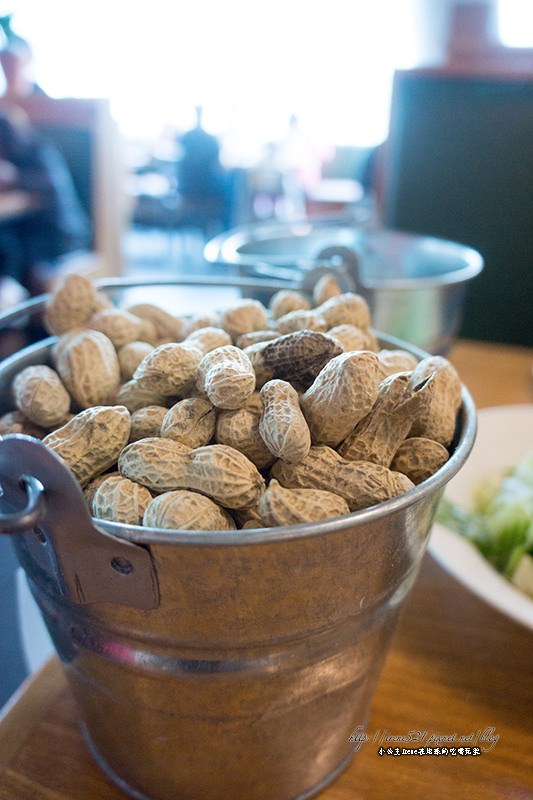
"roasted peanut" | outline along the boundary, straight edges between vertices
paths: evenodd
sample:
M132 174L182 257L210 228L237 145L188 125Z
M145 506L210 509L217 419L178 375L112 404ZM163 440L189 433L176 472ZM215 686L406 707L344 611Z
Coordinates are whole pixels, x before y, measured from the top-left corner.
M262 330L268 327L268 318L267 311L263 304L256 300L244 299L222 313L220 323L223 329L229 333L234 343L241 335L257 330Z
M297 464L288 464L280 460L276 461L271 469L271 477L277 479L283 487L297 489L312 488L331 492L345 499L351 511L359 510L385 501L404 493L415 486L403 473L393 471L384 466L362 461L349 462L344 459L334 450L326 446L312 446L307 457Z
M324 302L315 308L315 312L327 323L327 329L345 324L349 324L362 329L367 329L370 325L370 312L368 304L362 296L351 292L345 292L345 293L334 296Z
M230 509L237 509L255 507L264 489L265 483L263 478L253 463L243 454L231 447L217 444L198 448L191 451L188 456L190 467L187 476L187 488L201 492L209 496L219 504Z
M161 428L164 418L168 411L168 407L157 405L150 405L138 409L131 414L131 427L129 441L131 442L150 437L159 436Z
M95 477L111 467L116 461L128 440L130 431L130 414L124 406L99 406L84 410L63 426L45 437L42 442L56 452L68 465L83 488Z
M287 313L275 321L274 326L275 330L281 335L304 330L326 332L329 326L324 318L320 315L316 309L304 310L306 309L299 309Z
M251 345L276 339L279 335L279 333L273 330L260 330L241 335L237 340L236 344L239 348L243 349Z
M269 302L269 308L274 319L278 319L293 311L302 310L311 310L311 303L300 293L292 290L280 290L273 295Z
M150 437L127 445L120 454L118 460L118 469L121 475L142 485L155 492L167 492L181 487L182 477L186 470L187 464L185 457L189 451L187 447L176 441L159 437Z
M313 287L312 298L313 296L313 304L315 307L320 305L333 297L340 295L342 292L335 275L327 273L320 277Z
M91 505L92 515L96 518L115 522L127 525L138 525L142 524L144 514L146 509L152 500L152 496L148 489L119 475L108 477L100 483L94 494Z
M83 276L76 273L72 273L67 275L62 283L57 287L46 301L44 315L45 326L50 333L59 336L73 329L84 327L98 306L99 301L93 284Z
M28 419L24 413L18 410L7 412L0 416L0 436L11 434L22 434L31 436L38 439L42 439L49 431L35 424Z
M194 345L183 342L163 344L153 349L143 360L136 369L133 378L138 384L142 388L163 396L184 395L193 387L198 366L202 358L202 351Z
M120 473L116 470L112 471L109 471L99 475L88 483L83 490L83 493L88 507L92 515L92 502L98 488L104 481L111 477L118 476L120 477Z
M94 313L88 321L88 327L94 330L98 330L106 335L117 349L128 343L139 339L143 326L142 320L129 312L122 309L114 308L107 308Z
M278 379L274 379L265 384L261 390L260 394L263 405L263 411L259 424L259 432L269 450L277 457L289 463L296 463L300 461L308 454L311 444L311 436L307 423L299 405L299 398L297 393L290 383Z
M398 372L411 371L415 368L418 362L415 356L407 351L402 349L380 349L377 354L383 369L384 377Z
M256 390L250 396L246 401L243 407L244 408L260 416L263 410L263 405L260 393L260 391Z
M441 356L431 356L419 362L411 374L411 385L414 386L427 380L433 384L433 390L431 402L425 404L414 422L409 434L411 437L418 436L433 439L447 447L451 444L455 431L457 413L461 403L461 383L457 372L451 363L445 358Z
M327 334L339 342L345 352L364 350L378 351L379 347L377 339L374 333L369 329L364 330L348 324L344 324L329 329Z
M200 397L192 397L179 401L168 409L161 424L160 435L177 441L191 448L207 445L211 440L214 434L216 419L215 409L213 405L208 399Z
M441 444L433 440L421 437L411 437L403 441L395 454L391 464L391 469L401 472L406 475L417 485L431 476L446 463L449 457L448 449Z
M162 494L152 500L146 510L143 521L145 526L156 528L180 530L234 530L236 526L230 514L208 497L193 491L183 490L177 490Z
M260 470L268 468L276 458L266 445L259 431L259 426L262 410L261 401L259 410L250 408L248 402L244 407L234 410L220 411L217 415L215 437L217 443L233 447L241 452ZM253 394L259 398L259 394Z
M341 444L338 450L341 456L348 460L360 460L389 466L397 449L408 434L417 415L425 403L430 403L432 387L424 382L415 387L410 386L410 371L392 375L382 381L379 387L378 396L371 410Z
M87 329L69 338L64 347L58 350L57 369L63 383L72 397L81 408L89 408L93 406L111 404L116 395L120 381L120 369L117 354L111 341L102 332Z
M171 314L158 306L148 303L140 303L128 307L126 310L137 317L148 320L154 325L156 340L163 340L166 342L178 342L183 339L185 332L185 324L183 320Z
M54 367L57 369L58 364L63 354L69 346L70 342L74 340L78 334L85 332L88 329L85 327L78 327L58 337L51 347L51 357Z
M148 438L131 444L124 448L118 460L119 473L157 492L166 492L178 489L190 489L207 495L222 506L228 508L240 508L253 507L257 502L264 488L264 480L255 466L239 451L223 445L209 445L191 450L172 439Z
M134 341L126 344L119 349L117 353L120 368L121 380L124 382L131 380L135 371L144 358L154 349L150 343L142 341Z
M111 301L103 291L96 290L94 296L94 307L93 314L104 309L114 307Z
M254 391L256 382L256 378L251 362L246 353L232 345L217 348L204 356L198 366L196 385L199 390L207 395L212 404L219 408L226 409L234 409L242 406Z
M184 341L197 347L201 350L203 355L219 347L233 344L231 336L221 328L217 327L205 327L194 330L190 333Z
M368 351L355 351L341 354L330 360L321 371L311 386L300 398L300 404L310 429L313 443L338 446L371 409L377 397L381 375L379 362L375 353Z
M215 312L208 314L195 314L186 321L184 332L186 338L192 333L197 330L208 327L211 328L220 328L220 314Z
M165 405L167 398L163 395L149 388L142 388L136 381L132 379L123 384L119 389L115 397L115 403L126 407L130 413L134 412L149 405Z
M34 424L43 428L51 428L62 424L66 421L70 408L71 398L56 372L48 366L43 365L27 366L16 376L13 383L13 394L16 407Z
M160 338L157 334L157 329L155 325L151 320L144 318L139 318L141 322L140 329L138 335L138 340L148 343L154 347L161 343ZM166 337L164 341L167 341Z
M265 526L281 526L305 523L348 514L350 510L346 501L340 496L328 491L313 489L290 489L282 487L277 480L273 479L259 501L259 514Z
M298 382L308 386L313 381L327 362L342 353L342 349L338 342L326 334L315 331L299 331L280 336L273 341L260 343L247 347L244 352L248 355L252 363L256 376L256 384L259 389L268 381L275 378L292 382Z

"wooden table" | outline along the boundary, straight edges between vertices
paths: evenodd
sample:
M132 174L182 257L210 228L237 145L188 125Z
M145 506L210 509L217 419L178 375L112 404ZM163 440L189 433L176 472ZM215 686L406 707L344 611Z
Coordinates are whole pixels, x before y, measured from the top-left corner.
M533 797L533 774L531 770L533 686L533 634L485 604L439 567L428 553L407 604L375 696L368 734L377 742L363 742L347 770L320 795L320 800L416 800L462 798L473 800L522 800ZM0 800L122 800L125 796L99 770L86 749L79 730L77 712L55 657L29 679L5 710L0 727ZM468 342L459 342L449 354L479 407L533 402L533 349ZM412 731L426 732L425 744L432 735L478 738L479 755L378 755L381 736L406 736ZM498 737L489 751L490 743L490 737Z

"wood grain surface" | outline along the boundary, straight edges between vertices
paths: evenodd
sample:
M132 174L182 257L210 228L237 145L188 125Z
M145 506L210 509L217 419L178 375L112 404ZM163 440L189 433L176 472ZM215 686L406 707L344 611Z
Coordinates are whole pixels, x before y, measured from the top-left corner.
M366 734L371 740L362 742L347 770L319 795L320 800L415 800L463 798L470 800L523 800L533 797L533 774L531 769L533 686L533 634L480 600L448 574L427 553L418 578L405 607L374 698L372 715ZM100 770L88 752L80 731L78 715L58 661L54 658L32 676L4 709L0 724L0 800L120 800L126 797ZM459 341L449 356L480 407L533 401L533 349ZM420 755L386 755L386 747L417 748L430 746L433 752ZM435 754L431 737L449 737L448 753ZM458 753L461 746L479 749L479 755ZM420 741L402 742L397 738L413 736L420 731Z

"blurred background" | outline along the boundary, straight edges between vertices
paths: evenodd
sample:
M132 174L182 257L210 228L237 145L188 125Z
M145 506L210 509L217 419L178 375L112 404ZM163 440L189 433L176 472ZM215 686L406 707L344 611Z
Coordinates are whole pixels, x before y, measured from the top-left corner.
M15 0L0 4L0 111L28 128L47 146L64 173L46 177L48 194L31 192L34 174L17 185L0 179L0 187L18 189L18 197L0 197L0 240L9 239L11 222L27 242L55 190L55 216L41 220L46 231L18 265L0 265L2 275L16 280L31 295L49 287L49 280L72 268L97 276L149 271L204 270L202 244L225 229L267 220L282 221L347 213L363 206L377 224L452 239L478 249L486 260L485 269L477 284L476 324L467 334L518 341L523 337L520 315L497 324L487 303L505 261L505 275L522 276L532 246L527 229L533 162L530 144L533 113L533 7L518 0L373 0L332 0L328 3L272 2L267 9L255 2L198 0L195 4L139 1L128 3ZM2 308L18 295L11 279L0 295ZM59 228L58 239L51 241L51 226Z
M480 250L486 265L467 298L462 336L532 345L533 236L531 193L533 172L533 4L519 0L372 0L331 0L327 3L271 0L268 5L242 0L179 2L132 2L12 0L0 8L0 310L49 288L66 272L74 270L95 277L156 273L174 275L210 272L202 251L209 239L234 227L267 221L282 222L356 213L363 208L374 224L452 239ZM28 669L18 647L17 621L9 609L0 618L0 705ZM13 565L8 545L1 541L0 578L6 596L12 595Z
M417 230L418 219L397 219L398 162L379 173L390 129L396 71L436 70L444 74L531 75L532 11L530 4L512 0L462 3L457 0L332 0L328 3L273 2L267 7L242 0L169 4L161 0L128 3L15 0L0 4L5 24L0 91L3 104L23 108L34 128L61 149L92 227L92 245L104 258L101 271L118 275L141 259L143 266L168 268L198 254L199 241L230 227L265 219L289 220L306 215L341 212L362 201L380 202L376 212L388 223ZM443 90L436 82L423 101L438 117L451 111L438 103ZM437 221L427 223L432 234L449 235ZM6 69L14 74L13 53L19 56L18 76L6 79ZM400 133L415 143L416 129ZM393 141L397 157L405 142ZM501 115L502 107L495 98L494 115Z

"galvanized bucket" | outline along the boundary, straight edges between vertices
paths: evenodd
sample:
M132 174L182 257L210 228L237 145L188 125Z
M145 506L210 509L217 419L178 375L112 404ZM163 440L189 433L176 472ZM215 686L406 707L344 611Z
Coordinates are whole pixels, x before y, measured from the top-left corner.
M350 735L368 726L371 701L404 599L412 586L425 551L437 504L446 483L460 470L473 445L476 427L475 408L465 388L453 452L447 463L434 476L402 496L372 508L322 522L282 528L228 532L181 532L132 527L91 519L80 488L68 467L39 441L23 435L9 435L0 440L1 531L10 534L77 701L88 746L102 769L130 796L155 800L292 800L317 794L347 765L357 748ZM5 396L13 373L30 363L46 363L53 339L9 357L0 367L0 397Z

